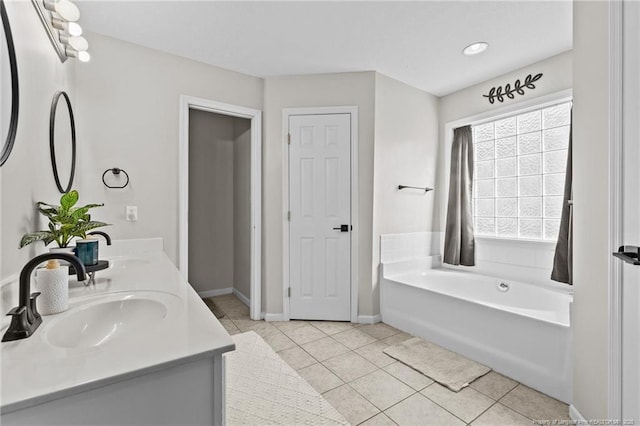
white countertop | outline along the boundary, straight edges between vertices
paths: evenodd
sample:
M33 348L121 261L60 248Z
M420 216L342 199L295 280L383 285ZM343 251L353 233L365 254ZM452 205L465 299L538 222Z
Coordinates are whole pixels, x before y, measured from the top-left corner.
M110 268L96 273L96 284L85 287L72 277L70 281L69 310L58 315L42 316L43 322L30 338L1 344L1 410L3 414L147 373L204 357L211 357L234 349L233 340L162 250L136 249L135 243L115 241L113 246L107 248L101 244L101 257L111 260ZM130 295L134 297L152 294L166 302L168 307L166 318L126 337L112 339L96 347L74 348L63 348L52 345L49 340L50 332L57 322L82 307L92 303ZM36 291L32 279L32 292Z

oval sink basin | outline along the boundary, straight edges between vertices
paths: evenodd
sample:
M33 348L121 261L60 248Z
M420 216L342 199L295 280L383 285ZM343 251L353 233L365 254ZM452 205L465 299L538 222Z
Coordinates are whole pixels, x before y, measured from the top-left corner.
M47 339L52 345L64 348L88 348L97 347L113 340L146 332L153 328L166 319L169 309L166 299L169 294L164 297L156 296L127 294L83 304L62 314L60 318L48 327Z

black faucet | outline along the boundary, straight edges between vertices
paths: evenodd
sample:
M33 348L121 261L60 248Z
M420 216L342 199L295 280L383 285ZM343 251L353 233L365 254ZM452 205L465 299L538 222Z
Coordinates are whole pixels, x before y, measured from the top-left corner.
M104 237L108 246L112 245L111 237L106 232L100 231L92 231L94 232L90 232L86 235L100 235Z
M37 292L30 294L30 283L31 275L34 269L43 262L52 259L60 259L68 262L75 268L78 281L84 281L86 278L86 272L85 267L78 257L67 253L45 253L30 260L23 268L20 274L19 289L19 305L7 313L12 317L11 322L7 330L2 339L2 342L23 339L31 336L42 322L41 315L37 312L36 299L41 293Z

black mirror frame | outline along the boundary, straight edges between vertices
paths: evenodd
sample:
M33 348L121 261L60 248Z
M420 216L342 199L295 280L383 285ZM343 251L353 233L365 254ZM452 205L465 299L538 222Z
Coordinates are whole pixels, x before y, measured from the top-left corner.
M13 148L15 142L18 122L19 100L19 91L17 63L14 44L10 26L5 6L4 1L0 0L0 15L2 22L8 52L11 78L12 96L10 122L7 135L0 153L0 167L6 162Z
M76 138L75 121L73 111L69 97L67 93L63 91L57 91L53 97L50 112L49 140L52 168L56 185L61 194L68 193L72 188L75 173L76 163ZM69 180L67 184L66 189L62 187L60 180L56 161L55 146L55 121L57 108L61 95L65 99L70 118L72 151L72 162Z

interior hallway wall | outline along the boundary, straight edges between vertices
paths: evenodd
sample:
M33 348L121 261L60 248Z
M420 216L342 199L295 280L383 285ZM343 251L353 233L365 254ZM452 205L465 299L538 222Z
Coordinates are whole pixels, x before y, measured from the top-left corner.
M234 286L234 117L227 116L193 109L189 113L189 252L188 278L191 285L199 292L227 289Z
M249 300L251 295L251 237L252 233L251 214L251 120L239 118L233 118L234 153L233 170L233 180L234 184L233 199L234 221L233 233L234 237L233 248L234 288Z
M380 235L392 233L427 232L432 229L435 194L431 192L408 190L398 191L399 184L434 188L435 184L438 152L438 98L428 93L376 72L375 77L375 153L373 183L374 183L372 249L372 259L373 313L379 314L379 289L378 275L380 256Z
M262 110L264 83L262 79L216 67L90 32L87 37L91 44L92 60L87 63L76 63L76 88L77 94L76 113L79 146L82 151L78 161L79 176L82 180L81 194L85 194L88 200L104 202L105 206L94 216L114 225L106 230L115 238L131 238L164 237L165 251L176 265L178 260L179 103L181 94ZM101 176L105 169L119 167L125 169L131 177L130 185L125 190L109 190L102 185ZM137 222L126 222L125 211L127 205L138 205L139 218Z
M36 243L22 249L17 249L23 234L41 229L47 223L41 220L34 204L39 200L57 204L61 195L55 185L49 154L49 117L52 98L56 90L68 91L73 106L77 108L74 84L74 60L61 63L31 2L21 1L10 1L5 3L15 45L19 78L20 104L16 141L10 156L0 170L0 236L0 281L19 272L26 262L35 255L45 250L42 243ZM59 145L61 160L70 151L68 143ZM86 194L81 194L81 202L101 201ZM16 302L17 298L10 298L8 306L1 306L6 313ZM78 147L79 157L86 149L80 142ZM77 176L74 187L78 187L81 178ZM3 92L2 96L9 96Z

